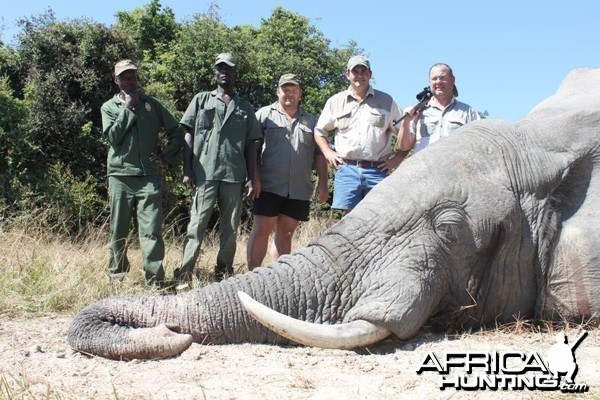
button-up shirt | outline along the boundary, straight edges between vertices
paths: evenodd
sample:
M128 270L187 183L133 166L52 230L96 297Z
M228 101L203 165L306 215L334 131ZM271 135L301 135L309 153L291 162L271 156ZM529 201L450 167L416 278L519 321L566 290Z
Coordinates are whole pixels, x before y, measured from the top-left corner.
M353 97L351 88L330 97L327 101L315 127L315 134L327 138L329 133L333 133L335 150L342 157L348 159L380 161L388 158L393 154L392 143L393 134L397 134L398 130L393 121L398 120L402 114L401 110L391 96L385 93L369 87L365 98L361 101Z
M410 123L410 132L415 140L415 144L413 150L415 153L423 149L441 138L449 135L459 127L469 122L480 119L479 115L476 110L468 105L453 98L450 104L443 110L432 98L428 103L419 116Z
M300 108L291 122L280 109L279 104L275 103L260 109L255 115L261 126L264 137L264 144L262 150L261 163L259 168L262 191L274 193L281 196L299 200L310 200L313 190L313 186L311 178L311 173L315 152L318 152L314 137L314 129L317 118Z
M195 95L180 122L181 124L194 132L193 163L193 171L197 183L209 180L218 180L235 183L242 182L246 179L246 162L244 152L246 142L261 139L262 137L260 127L256 119L254 110L250 103L235 94L227 106L216 90L209 92L202 92Z

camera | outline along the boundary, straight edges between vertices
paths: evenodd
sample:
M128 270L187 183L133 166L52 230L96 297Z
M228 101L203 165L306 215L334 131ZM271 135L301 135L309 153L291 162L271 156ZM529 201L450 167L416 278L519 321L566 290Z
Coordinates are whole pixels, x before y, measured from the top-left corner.
M430 99L432 96L432 94L429 87L425 87L423 90L416 95L416 99L420 102Z

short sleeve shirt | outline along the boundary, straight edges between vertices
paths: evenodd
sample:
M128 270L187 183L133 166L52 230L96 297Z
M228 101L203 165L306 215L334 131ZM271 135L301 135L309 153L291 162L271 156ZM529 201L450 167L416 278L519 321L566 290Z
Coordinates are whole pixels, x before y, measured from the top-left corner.
M311 178L311 173L315 152L317 148L314 138L314 128L316 124L316 118L309 113L299 108L295 118L291 122L281 110L277 102L259 110L256 114L264 136L264 144L262 150L261 163L259 167L262 191L274 193L281 196L299 200L310 200L313 190L313 186Z
M377 161L387 159L393 153L392 144L393 134L399 132L394 122L401 118L401 110L391 96L386 93L376 90L370 87L365 98L361 101L354 98L350 88L331 97L327 101L315 127L315 135L326 137L333 132L335 149L343 158Z
M431 99L418 117L410 123L410 130L411 134L415 139L415 145L413 150L415 153L425 148L430 144L435 142L442 138L449 135L461 126L469 122L480 119L479 115L476 110L464 103L460 102L454 98L444 110Z
M215 89L210 92L202 92L195 95L180 122L181 124L194 132L193 165L193 170L196 181L201 182L211 180L218 180L235 183L246 181L246 162L244 152L245 146L248 141L258 140L262 138L260 127L256 119L254 110L248 101L241 99L236 93L227 106Z

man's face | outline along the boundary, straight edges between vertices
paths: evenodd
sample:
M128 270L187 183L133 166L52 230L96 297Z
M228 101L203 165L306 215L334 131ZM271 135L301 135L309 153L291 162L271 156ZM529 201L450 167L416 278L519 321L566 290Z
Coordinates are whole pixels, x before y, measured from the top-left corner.
M215 68L215 75L217 82L219 86L229 86L235 84L236 75L236 71L235 67L231 67L225 63L219 63Z
M119 75L115 77L115 82L121 91L129 94L136 91L138 86L138 76L136 70L126 70Z
M362 65L358 65L354 67L349 71L347 71L346 75L352 87L357 88L361 88L368 87L370 80L372 76L372 71L366 67Z
M437 66L432 68L429 75L429 81L431 93L435 96L451 96L452 94L455 82L455 78L451 74L447 67L443 66Z
M299 86L291 83L289 83L278 87L276 93L278 97L279 103L283 108L288 109L294 109L298 107L302 92Z

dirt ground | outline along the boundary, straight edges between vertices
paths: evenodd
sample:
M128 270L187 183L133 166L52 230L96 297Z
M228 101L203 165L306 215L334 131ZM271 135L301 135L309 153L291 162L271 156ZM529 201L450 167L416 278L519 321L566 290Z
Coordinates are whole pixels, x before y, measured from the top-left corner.
M427 371L419 375L415 372L432 351L438 359L443 359L445 352L462 352L466 351L497 352L519 351L528 354L535 351L544 359L555 340L554 333L515 333L508 330L463 335L459 337L425 334L405 342L390 340L368 350L356 351L328 350L303 347L285 347L251 344L219 346L194 345L179 357L164 360L121 362L89 357L72 351L65 340L70 318L63 315L51 315L27 319L6 319L0 315L0 399L284 399L467 399L524 398L563 399L571 396L559 391L526 390L522 391L469 391L438 388L439 373ZM600 399L600 331L593 328L574 352L579 370L575 382L589 385L589 391L577 397ZM576 328L565 332L571 340L579 333Z

